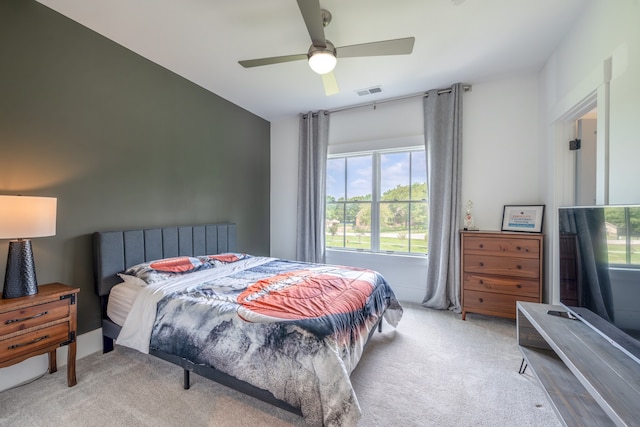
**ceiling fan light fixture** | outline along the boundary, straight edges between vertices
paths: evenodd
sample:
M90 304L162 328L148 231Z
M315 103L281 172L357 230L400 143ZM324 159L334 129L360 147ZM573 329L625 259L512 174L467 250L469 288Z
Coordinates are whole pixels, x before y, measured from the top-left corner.
M326 41L327 47L321 47L311 46L311 47L308 53L308 62L311 69L318 74L322 75L333 71L336 65L337 61L335 54L335 47L328 41Z

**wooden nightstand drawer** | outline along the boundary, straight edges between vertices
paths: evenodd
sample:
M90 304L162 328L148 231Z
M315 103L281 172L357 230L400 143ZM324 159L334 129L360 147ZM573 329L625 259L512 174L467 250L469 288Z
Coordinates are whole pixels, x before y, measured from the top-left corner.
M538 302L538 297L528 297L516 295L504 294L465 290L463 297L465 307L468 311L513 318L515 319L516 315L516 301Z
M32 332L15 336L11 338L0 341L0 367L5 362L15 359L35 351L46 349L52 346L57 347L70 340L70 329L68 321L48 327L42 328Z
M540 254L540 245L538 240L532 240L516 239L509 237L465 236L464 249L465 253L470 254L490 254L493 256L498 256L503 253L506 256L513 256L538 259Z
M77 382L75 369L76 359L77 309L76 301L79 289L58 283L54 283L39 286L37 294L21 297L4 299L0 293L0 368L10 366L37 355L48 354L49 368L49 373L57 372L56 349L61 346L67 346L67 386L74 386Z
M40 325L43 325L53 321L67 317L69 314L69 298L48 303L37 305L16 310L5 313L0 313L0 335L6 335Z
M483 255L465 255L464 272L470 272L520 277L539 278L539 260L526 258L500 257L490 257Z
M509 277L493 276L488 276L477 274L465 273L463 276L463 290L473 290L487 292L493 292L526 296L537 298L540 292L540 287L538 279L521 279Z

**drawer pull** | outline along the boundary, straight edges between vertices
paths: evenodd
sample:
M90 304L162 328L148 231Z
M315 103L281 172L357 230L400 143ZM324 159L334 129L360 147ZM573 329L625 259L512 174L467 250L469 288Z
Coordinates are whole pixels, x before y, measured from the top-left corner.
M480 249L484 248L484 246L485 245L481 244L479 246Z
M483 303L483 298L479 298L479 302L482 303Z
M40 337L33 340L29 342L18 344L13 345L8 347L9 350L34 344L45 339L49 338L48 334L44 336Z
M482 262L480 262L479 265L480 267L484 267L484 263Z
M48 311L45 311L30 317L14 319L7 320L5 323L6 325L14 323L21 322L28 320L34 319L48 314Z
M516 287L518 288L522 288L522 285L521 284L517 284Z
M516 267L519 271L520 269L521 271L522 267L521 265L517 265Z

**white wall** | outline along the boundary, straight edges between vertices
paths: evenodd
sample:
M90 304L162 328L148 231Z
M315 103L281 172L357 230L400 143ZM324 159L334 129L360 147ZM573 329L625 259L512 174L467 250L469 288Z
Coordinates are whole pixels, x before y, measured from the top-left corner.
M480 228L486 230L500 230L503 206L507 204L535 204L541 202L541 191L539 178L538 83L536 74L520 77L491 82L473 84L472 91L463 94L463 181L462 188L463 202L471 198L474 202L473 213ZM271 256L295 258L298 118L293 118L272 123L271 160L271 201ZM337 144L415 136L423 134L423 118L421 97L391 103L339 112L332 115L330 126L330 144ZM403 256L386 256L344 251L329 251L327 258L328 263L352 265L376 269L385 276L401 300L420 302L424 296L426 284L426 258Z
M567 139L561 128L575 106L582 104L593 95L598 101L598 143L601 148L600 155L605 153L603 148L608 139L609 151L609 204L640 204L640 187L637 183L637 165L640 158L640 129L637 122L640 117L640 23L640 2L636 0L614 1L593 1L576 22L568 35L550 58L540 74L541 133L544 137L544 161L541 166L540 176L543 181L544 199L554 219L557 207L566 204L568 200L564 191L567 185L562 157L566 155L563 146ZM555 257L557 228L549 221L546 231L548 236L547 267L551 292L550 301L558 302L558 272ZM607 70L608 60L611 64L610 76ZM604 177L599 174L600 181L604 185Z
M464 96L463 137L464 150L463 157L463 177L462 194L463 206L470 198L474 204L473 209L476 225L483 230L500 230L504 205L511 204L542 204L542 191L539 180L540 138L538 123L538 81L536 75L527 75L518 78L504 79L486 83L473 85L473 90Z
M297 194L298 137L299 127L298 116L271 123L271 150L270 187L271 191L270 200L270 252L271 256L287 259L296 259L296 228Z

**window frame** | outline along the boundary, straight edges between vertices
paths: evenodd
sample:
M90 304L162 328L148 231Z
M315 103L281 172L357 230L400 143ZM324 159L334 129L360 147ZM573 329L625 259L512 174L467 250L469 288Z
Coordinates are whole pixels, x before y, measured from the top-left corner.
M409 239L407 251L397 251L380 249L381 238L380 219L380 207L382 203L393 203L382 200L381 184L382 184L381 156L390 153L409 153L410 168L409 173L409 184L411 192L413 183L413 168L411 152L422 152L426 156L425 144L416 144L417 137L400 139L405 144L398 144L399 140L393 140L397 144L372 144L371 148L366 148L362 145L344 144L339 149L329 150L328 159L345 159L345 183L344 196L346 200L348 193L348 187L346 159L353 157L372 156L371 189L371 199L360 203L367 203L371 204L370 248L366 249L346 247L345 227L343 227L341 233L343 237L341 247L333 246L328 246L325 240L325 250L333 250L368 253L384 255L394 255L426 257L427 252L411 252L411 236ZM393 201L395 203L406 203L409 209L408 214L410 218L413 204L425 203L428 211L428 197L421 199L412 200L410 194L409 199ZM357 201L344 200L343 202L334 202L344 206ZM325 214L328 206L325 199ZM428 170L424 180L428 181ZM350 152L349 147L355 150ZM411 144L406 143L411 140ZM409 231L411 224L409 222Z

